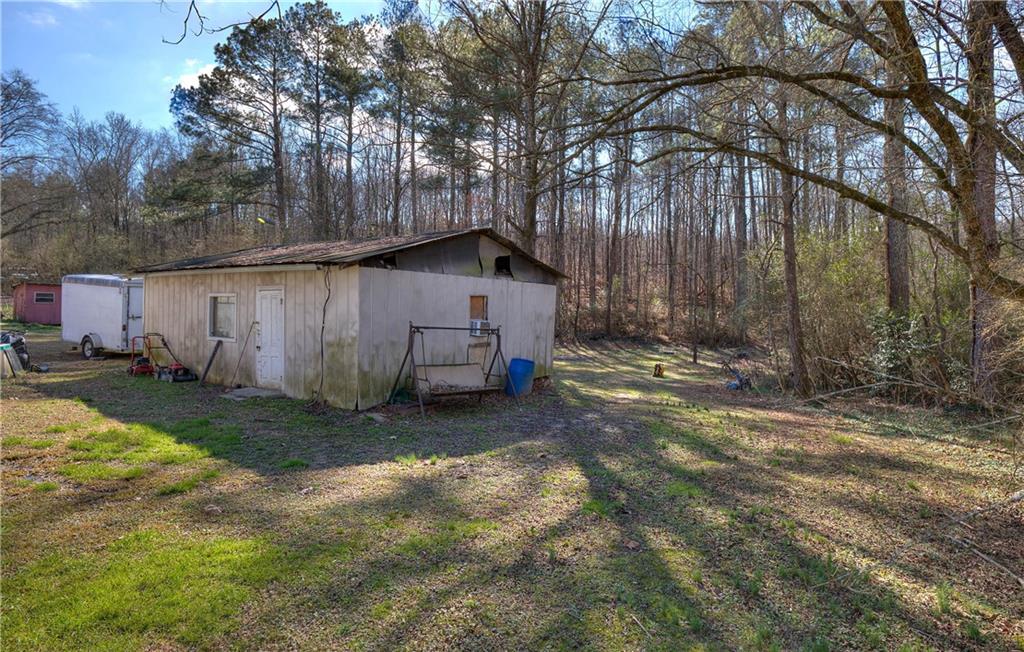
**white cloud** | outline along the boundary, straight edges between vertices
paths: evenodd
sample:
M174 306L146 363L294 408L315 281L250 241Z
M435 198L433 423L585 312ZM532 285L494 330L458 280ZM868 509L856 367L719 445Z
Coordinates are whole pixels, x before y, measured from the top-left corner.
M194 69L197 66L202 62L197 59L191 58L187 58L185 61L186 68L190 70Z
M47 9L30 12L23 12L21 15L25 21L37 27L45 28L58 26L58 22L55 16Z
M206 64L194 71L184 73L178 77L177 84L185 88L190 88L198 86L199 82L199 76L211 73L216 66L213 64ZM190 65L189 68L194 67Z
M50 0L51 2L73 9L82 9L88 4L88 0Z

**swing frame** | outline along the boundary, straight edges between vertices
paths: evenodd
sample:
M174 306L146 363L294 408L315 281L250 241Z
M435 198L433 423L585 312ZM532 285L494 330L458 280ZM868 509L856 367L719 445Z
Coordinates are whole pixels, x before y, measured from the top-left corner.
M420 378L417 374L417 365L415 353L415 342L416 334L420 336L422 344L425 331L457 331L472 332L495 337L495 349L484 377L486 383L492 377L495 363L500 361L506 380L509 376L508 365L501 347L501 337L500 326L492 328L476 328L466 327L417 325L410 321L406 352L392 386L388 402L393 402L398 387L403 378L403 372L408 361L410 368L409 376L413 382L422 416L426 415L421 381L430 386L428 377ZM483 394L502 390L500 385L486 385L475 387L460 387L452 390L429 391L429 396L437 398L465 395L478 395L482 401ZM521 406L516 386L512 384L512 392L517 406ZM429 367L424 360L419 367Z

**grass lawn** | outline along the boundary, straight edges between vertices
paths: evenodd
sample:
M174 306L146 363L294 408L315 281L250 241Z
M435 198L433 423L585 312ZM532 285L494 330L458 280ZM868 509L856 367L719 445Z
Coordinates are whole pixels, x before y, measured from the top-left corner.
M1024 593L1009 575L955 541L968 541L1017 575L1024 574L1024 504L995 509L962 525L950 517L1003 500L1017 489L1005 431L978 426L983 418L849 400L816 409L778 396L731 393L713 360L697 366L654 347L603 345L559 350L554 382L528 398L521 409L502 399L448 403L427 417L385 410L381 419L339 411L309 411L302 402L282 399L223 401L220 388L128 377L125 358L85 362L66 350L54 328L28 332L33 361L50 364L51 371L3 382L2 640L3 650L244 649L879 650L1024 649ZM650 378L655 361L666 363L667 378Z

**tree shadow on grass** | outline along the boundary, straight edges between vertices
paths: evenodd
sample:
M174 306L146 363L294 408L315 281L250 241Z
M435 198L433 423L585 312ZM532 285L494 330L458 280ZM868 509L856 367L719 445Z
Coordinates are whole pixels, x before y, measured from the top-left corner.
M240 447L210 455L250 472L240 481L163 501L180 503L189 527L198 532L213 529L269 538L286 550L286 572L246 607L244 626L220 643L248 647L455 647L484 649L683 648L699 645L714 649L770 648L866 648L916 640L943 650L981 645L957 631L938 630L916 605L894 593L883 578L862 573L851 559L832 555L816 526L787 509L790 472L828 480L842 459L785 459L775 468L739 448L740 442L685 422L696 416L675 412L668 432L653 431L647 420L659 411L639 411L626 404L580 407L544 396L534 397L523 411L464 404L428 418L393 418L381 425L358 415L305 412L298 401L262 401L236 406L217 398L219 391L180 386L156 387L98 378L90 389L49 381L43 395L67 397L89 393L90 405L106 416L128 422L160 421L174 443L190 444L174 424L205 417L212 428L240 427ZM568 469L574 478L545 498L545 477ZM122 528L145 520L148 500L118 521ZM281 469L281 459L305 459L305 468ZM448 455L434 466L421 460L440 452ZM987 644L1010 648L1011 642L994 635ZM418 455L410 463L394 462L396 455ZM863 506L839 505L857 515ZM357 473L363 485L346 487ZM916 466L892 470L927 473Z

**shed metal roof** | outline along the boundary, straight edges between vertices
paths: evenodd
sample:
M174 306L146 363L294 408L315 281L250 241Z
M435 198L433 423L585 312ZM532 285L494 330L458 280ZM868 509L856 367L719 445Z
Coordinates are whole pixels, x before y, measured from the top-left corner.
M284 245L270 245L152 265L136 269L137 273L154 273L176 271L217 269L225 268L301 264L329 264L350 265L371 257L387 254L431 243L473 234L483 235L499 243L550 273L561 277L565 276L562 272L528 254L512 241L498 234L489 227L476 228L357 240L316 242Z

